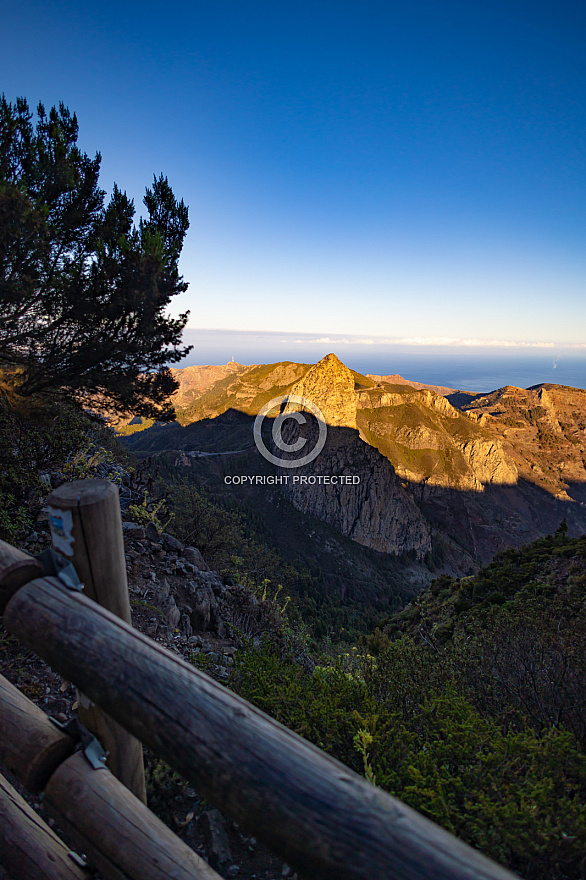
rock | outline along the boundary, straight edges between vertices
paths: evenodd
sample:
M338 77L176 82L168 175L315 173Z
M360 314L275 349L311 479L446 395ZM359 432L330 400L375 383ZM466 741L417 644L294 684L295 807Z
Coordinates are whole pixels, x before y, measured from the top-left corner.
M167 551L173 551L179 553L184 550L184 545L180 541L174 537L164 532L160 537L161 542Z
M192 600L193 610L191 617L191 623L194 631L199 632L203 632L213 628L217 625L218 619L218 608L216 598L212 590L208 587L199 587L195 589Z
M502 445L499 441L475 439L462 444L460 448L474 475L480 484L493 483L504 485L516 485L518 478L518 471L516 465L503 451Z
M323 450L313 462L296 469L295 474L307 479L307 484L289 482L281 487L283 494L301 513L321 519L355 541L380 552L396 555L409 554L416 559L423 559L431 550L431 528L412 498L403 486L392 465L378 450L361 439L358 431L344 426L334 430L330 428ZM344 475L351 482L320 485L317 478L322 474ZM311 422L306 432L310 449L315 445L317 426ZM284 422L283 432L284 442L291 442L287 434L288 422ZM277 471L286 474L286 469ZM283 460L288 454L282 453Z
M144 540L145 536L145 531L144 527L132 522L122 522L122 526L125 537L135 540Z
M209 567L205 561L200 551L194 547L187 547L182 551L182 556L184 561L193 565L198 571L210 571Z
M176 606L172 606L167 613L167 617L168 625L171 630L175 629L180 621L181 617L181 614L179 610Z
M145 528L145 535L148 540L154 543L159 543L160 538L158 530L153 522L149 522Z
M189 614L187 613L182 613L181 616L179 629L183 636L188 639L192 636L192 632L193 632Z
M168 601L164 609L166 616L169 629L174 630L179 624L181 617L181 613L175 602L174 596L169 596Z
M175 467L181 466L185 466L192 467L192 462L190 458L183 451L179 451L179 453L174 463Z
M165 577L161 583L158 590L157 597L159 602L163 602L170 594L170 585L167 579Z
M226 830L226 822L219 810L214 809L205 812L202 817L202 827L210 852L210 865L215 868L223 866L232 861L232 857Z
M214 648L212 644L208 641L200 636L191 636L188 640L189 646L196 649L200 649L202 653L209 653L213 652Z
M355 380L353 372L341 362L336 355L331 353L310 368L299 382L294 385L290 392L290 396L294 395L308 399L319 408L327 425L356 428L357 397L355 391ZM287 402L284 413L303 410L303 406Z

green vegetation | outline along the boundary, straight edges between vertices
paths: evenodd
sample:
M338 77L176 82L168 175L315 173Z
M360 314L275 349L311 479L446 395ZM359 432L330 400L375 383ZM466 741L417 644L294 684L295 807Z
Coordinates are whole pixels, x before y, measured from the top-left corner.
M100 474L116 481L120 479L116 469L116 462L127 458L110 431L104 428L100 420L92 418L67 401L56 399L51 400L27 399L10 404L6 401L0 402L0 538L13 543L24 530L32 528L52 485L49 474L53 473L58 482L89 478Z
M503 555L475 577L458 580L442 576L412 604L349 651L325 654L317 663L305 663L268 634L262 646L239 655L230 685L242 696L455 834L529 880L579 878L586 843L586 661L583 655L586 632L586 537L569 541L563 523L556 535Z
M462 442L484 436L480 428L472 424L464 417L452 419L430 409L417 400L395 406L359 410L357 420L360 428L368 442L392 462L397 472L419 480L427 480L437 475L455 485L470 475L470 468L462 454L452 441Z
M134 226L134 204L116 185L107 207L104 192L98 186L101 155L91 159L77 147L78 121L63 104L47 113L39 103L35 127L26 99L19 98L14 105L0 97L0 341L1 391L25 397L67 392L73 399L96 397L102 407L166 420L175 417L168 397L177 386L166 365L178 361L190 350L178 347L188 314L171 319L165 311L172 297L188 288L178 273L178 262L188 225L188 208L176 199L164 175L157 177L143 199L148 217Z
M161 514L167 523L166 530L184 542L198 547L210 565L226 578L250 585L268 583L271 592L281 589L294 599L289 610L289 617L304 620L315 646L325 642L346 645L374 628L390 609L401 607L403 593L394 585L396 561L361 546L321 523L325 533L339 541L339 554L325 551L320 554L315 542L307 542L307 520L282 498L278 499L279 515L263 511L255 503L226 490L222 479L215 479L208 460L204 459L200 468L175 468L172 456L157 456L156 463L158 474L152 494L165 498L169 509ZM373 591L369 604L354 597L342 597L341 592L352 579L353 571L357 580ZM220 466L225 469L231 467L225 459Z
M135 518L153 522L200 548L209 562L229 580L242 584L240 615L236 609L233 628L245 644L235 657L230 686L238 693L406 803L529 880L579 878L586 844L586 613L586 537L570 539L564 522L552 536L502 554L475 576L459 579L443 575L400 612L387 601L385 610L328 592L321 572L274 548L273 519L295 544L300 544L299 515L282 500L277 512L263 517L253 506L215 491L231 462L216 460L216 477L211 466L177 469L171 456L159 456L151 468L148 494L135 495L131 513ZM32 401L18 408L4 403L0 410L0 525L4 537L17 542L19 530L30 528L49 489L45 474L57 481L95 475L121 479L120 470L132 468L112 433L68 403ZM341 564L360 577L370 551L337 537L344 554ZM149 777L151 788L169 794L165 770L154 758ZM23 673L24 689L36 698L36 684ZM16 650L5 636L0 636L4 653Z

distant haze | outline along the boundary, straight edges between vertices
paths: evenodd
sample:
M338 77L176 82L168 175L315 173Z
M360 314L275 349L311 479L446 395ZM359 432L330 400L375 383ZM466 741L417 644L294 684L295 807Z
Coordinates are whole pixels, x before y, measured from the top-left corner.
M185 343L195 346L188 357L177 366L223 364L232 359L244 364L269 363L285 360L313 364L332 351L349 367L359 372L385 375L399 373L406 378L430 384L444 385L469 391L489 391L508 384L525 388L538 383L552 383L586 388L586 350L560 347L509 347L473 345L433 345L384 342L373 338L366 342L357 337L311 334L190 329L185 332Z

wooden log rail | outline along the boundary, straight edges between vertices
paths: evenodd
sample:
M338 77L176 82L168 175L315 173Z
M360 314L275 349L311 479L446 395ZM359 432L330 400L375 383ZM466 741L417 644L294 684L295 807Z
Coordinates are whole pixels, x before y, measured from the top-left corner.
M84 594L128 623L131 619L118 488L108 480L79 480L69 483L64 483L51 493L47 500L54 547L70 561L84 587ZM107 766L119 780L146 804L146 797L142 745L115 721L82 695L78 695L78 715L81 723L95 735L108 755Z
M304 877L319 880L512 880L513 875L324 753L81 594L68 591L54 578L40 578L20 588L7 604L4 625L112 717L184 775L218 808L257 836Z
M93 866L108 880L223 880L212 868L160 820L107 769L94 770L82 753L78 752L62 764L52 776L45 791L45 802L49 811L63 830L68 832Z
M40 709L0 675L0 760L28 790L38 792L45 788L45 804L51 814L105 878L115 880L221 880L218 874L163 823L106 768L95 770L81 751L73 754L74 743L70 736L58 729ZM0 861L16 879L63 880L89 878L90 874L74 862L66 846L0 774Z
M0 863L15 880L91 880L90 872L76 863L71 856L69 849L52 830L35 812L2 775L0 775Z
M15 548L0 539L0 614L2 614L7 603L20 586L43 574L43 566L37 559L26 553Z
M63 761L74 753L74 742L68 735L52 724L46 714L0 674L0 763L11 772L26 789L35 793L43 790L52 774Z

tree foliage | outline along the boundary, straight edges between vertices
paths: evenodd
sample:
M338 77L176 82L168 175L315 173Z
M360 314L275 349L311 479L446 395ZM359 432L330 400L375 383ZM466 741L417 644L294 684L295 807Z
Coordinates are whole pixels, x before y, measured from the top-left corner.
M90 158L78 148L78 121L62 103L47 114L42 104L38 105L36 126L25 98L10 104L2 95L0 107L0 362L12 388L23 397L59 389L79 398L92 395L117 412L131 411L165 420L173 417L173 407L166 401L177 386L167 365L181 359L189 349L179 347L188 312L172 319L165 311L172 297L188 288L178 272L178 262L188 225L188 208L176 199L166 178L160 175L146 191L144 202L148 216L134 225L134 203L115 185L109 204L98 184L101 155Z

